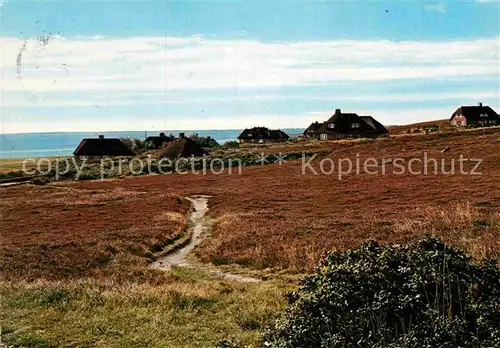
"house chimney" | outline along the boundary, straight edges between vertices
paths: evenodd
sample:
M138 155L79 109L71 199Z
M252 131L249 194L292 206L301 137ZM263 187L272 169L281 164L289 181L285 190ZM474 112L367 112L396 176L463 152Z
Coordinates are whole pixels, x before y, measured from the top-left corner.
M104 134L103 136L102 134L98 136L99 140L104 140Z
M480 107L484 106L483 105L482 102L479 102L478 105Z
M161 137L165 137L165 134L166 133L162 132L158 135Z
M335 115L340 115L341 113L341 109L336 109L335 111Z
M184 138L185 137L185 133L181 132L180 134L179 132L179 138Z

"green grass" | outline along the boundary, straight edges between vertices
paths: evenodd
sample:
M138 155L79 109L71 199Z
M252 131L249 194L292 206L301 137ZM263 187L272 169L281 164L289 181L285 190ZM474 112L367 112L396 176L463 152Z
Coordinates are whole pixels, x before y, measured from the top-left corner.
M186 269L176 269L171 272L171 281L166 284L156 286L130 283L125 285L118 285L108 282L93 280L76 280L68 282L0 282L0 324L3 329L2 342L17 347L105 347L211 347L224 338L236 339L246 345L255 346L259 338L259 329L274 319L285 306L284 294L295 288L294 282L279 278L251 284L220 279L201 271Z

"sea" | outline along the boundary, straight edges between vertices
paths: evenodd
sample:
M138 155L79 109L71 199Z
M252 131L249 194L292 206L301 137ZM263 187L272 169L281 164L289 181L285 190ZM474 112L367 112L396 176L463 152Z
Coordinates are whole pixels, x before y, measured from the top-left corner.
M71 156L76 147L83 138L95 138L102 134L105 137L112 138L131 137L143 139L147 136L158 135L160 131L114 131L112 132L70 132L36 133L0 134L0 159L11 158L25 158L42 157L65 156ZM210 136L216 140L221 145L228 141L236 140L242 129L238 130L191 130L161 131L167 134L171 134L176 135L183 131L188 136L195 133L201 136ZM294 137L302 133L303 129L291 128L293 129L283 129L290 137Z

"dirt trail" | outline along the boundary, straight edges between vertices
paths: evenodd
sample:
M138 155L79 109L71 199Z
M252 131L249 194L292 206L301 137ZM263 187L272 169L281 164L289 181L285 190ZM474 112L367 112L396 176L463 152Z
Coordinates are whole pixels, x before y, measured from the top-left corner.
M209 232L210 224L208 217L205 216L208 211L208 200L209 196L203 196L199 195L187 199L192 203L193 207L189 217L189 227L191 235L191 239L188 244L169 255L156 261L152 265L152 267L160 269L169 269L172 267L197 267L204 268L208 271L215 274L220 277L227 279L243 282L259 282L260 279L239 275L226 273L219 270L214 270L210 269L206 266L192 263L188 258L189 255L196 246L200 244Z

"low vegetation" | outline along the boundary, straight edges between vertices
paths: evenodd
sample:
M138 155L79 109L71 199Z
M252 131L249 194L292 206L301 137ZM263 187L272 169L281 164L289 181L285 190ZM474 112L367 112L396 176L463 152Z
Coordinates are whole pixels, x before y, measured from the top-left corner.
M0 324L2 328L2 342L9 347L108 347L125 348L148 347L172 347L179 348L214 347L221 339L238 336L238 341L247 346L257 346L261 328L272 323L286 304L282 294L291 291L292 287L286 282L276 280L260 284L243 284L219 279L207 274L188 269L176 269L171 272L155 271L163 274L167 281L160 285L136 282L132 276L130 282L118 285L108 280L75 280L60 282L41 281L28 283L22 281L0 282Z
M0 296L2 340L15 347L138 347L211 347L220 341L219 347L230 347L236 343L257 348L261 329L271 324L286 305L283 295L296 287L295 278L314 271L319 261L330 252L337 256L360 247L370 240L377 241L370 248L396 255L402 263L406 252L390 244L406 245L427 236L439 237L456 256L463 255L453 248L458 247L471 256L471 261L464 257L462 265L487 270L486 258L500 260L500 197L497 180L500 176L499 129L460 132L424 134L381 139L277 144L255 148L213 149L213 154L220 152L227 158L246 158L242 172L212 174L112 176L109 180L62 181L39 185L26 184L1 188ZM199 259L223 269L231 267L242 269L265 280L256 284L244 284L218 278L213 274L192 270L157 271L148 266L174 241L185 236L189 203L183 198L198 194L209 195L209 216L212 220L213 234L194 250ZM338 178L339 167L327 175L303 172L301 153L307 153L316 169L322 159L354 159L420 158L426 153L436 159L449 161L462 155L466 158L482 158L481 175L437 174L370 175L363 170ZM256 161L261 154L286 154L284 161L261 166ZM449 324L447 315L442 326L436 327L441 336L460 327ZM276 331L265 338L274 344L280 344L281 334ZM333 270L346 265L330 257L328 267ZM375 263L377 253L370 253L365 245L363 257ZM399 336L387 334L394 347L402 347ZM472 299L466 292L463 303L481 303L468 301ZM384 269L383 275L403 276ZM98 172L88 172L90 178L100 178ZM457 270L451 273L459 278L464 274ZM377 337L363 338L360 345Z
M408 172L401 175L392 174L390 163L384 176L380 164L376 175L367 174L362 168L357 174L355 170L339 179L339 167L327 174L302 173L302 161L290 161L282 165L275 164L261 168L247 168L241 177L227 176L215 179L218 186L205 191L212 196L212 213L215 220L215 231L213 236L197 254L204 260L218 264L236 263L254 268L283 268L297 272L312 271L322 255L330 251L340 251L357 248L367 240L373 239L383 243L397 243L417 239L427 234L441 238L446 242L462 248L477 258L489 257L500 260L500 195L497 182L500 175L500 155L497 150L500 139L498 130L490 129L472 137L459 133L445 137L441 134L410 136L364 142L326 143L322 148L331 150L328 155L314 158L312 164L318 171L321 159L328 158L336 162L340 159L363 160L374 157L379 163L384 159L399 158L422 158L426 154L449 167L454 158L481 158L480 175L444 174L440 171L423 174L423 163L417 163L414 169L422 173L416 176ZM451 151L442 153L446 147Z
M240 145L238 141L226 141L222 146L223 148L232 149L236 149L240 147Z
M499 315L500 283L500 271L494 261L474 262L464 253L437 240L429 238L407 246L381 246L375 243L366 244L357 250L330 254L317 266L316 274L305 278L299 290L290 296L290 306L276 324L264 334L264 347L345 348L354 347L365 348L380 347L409 348L432 347L495 347L500 345L500 319Z
M405 125L391 126L388 127L390 134L395 135L401 134L424 133L428 133L438 131L451 131L455 129L451 125L449 119L442 119L444 120L431 121Z
M78 190L66 187L50 186L28 186L28 189L21 191L9 188L4 191L6 195L1 203L2 215L2 242L0 246L0 279L65 279L77 277L110 277L117 281L125 279L132 274L143 281L157 281L145 267L164 248L183 235L187 227L186 215L190 206L189 202L174 195L161 194L151 197L144 193L119 189Z
M194 134L190 136L191 139L198 143L201 147L208 148L218 147L220 146L218 142L214 139L212 137L206 136L199 136L198 134Z
M134 153L139 154L146 151L147 149L145 140L140 139L132 137L122 137L121 140L128 148L134 152Z

